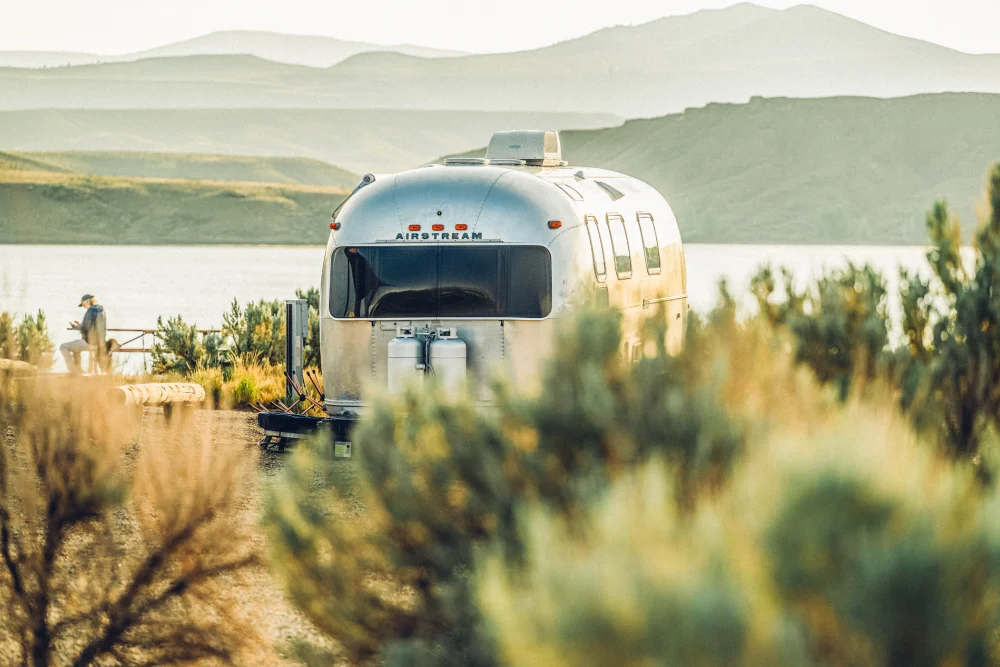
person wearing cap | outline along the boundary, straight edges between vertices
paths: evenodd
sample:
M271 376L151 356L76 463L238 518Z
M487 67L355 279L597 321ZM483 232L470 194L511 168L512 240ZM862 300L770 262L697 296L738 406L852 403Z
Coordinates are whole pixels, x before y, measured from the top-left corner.
M79 306L87 309L82 322L70 322L71 329L79 331L81 335L80 339L64 343L60 346L60 350L66 362L67 369L73 374L82 374L81 357L81 352L88 352L92 355L100 355L106 345L106 317L103 307L97 303L97 299L91 294L85 294L81 299Z

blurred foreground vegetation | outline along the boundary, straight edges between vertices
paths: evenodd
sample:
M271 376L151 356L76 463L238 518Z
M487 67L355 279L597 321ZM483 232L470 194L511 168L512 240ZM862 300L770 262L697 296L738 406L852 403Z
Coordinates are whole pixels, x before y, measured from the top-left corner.
M801 290L789 275L764 269L752 282L760 310L742 318L725 288L715 311L691 320L685 352L674 358L665 353L663 329L651 324L645 331L642 359L623 360L620 316L585 308L566 325L535 393L499 384L497 410L486 413L428 391L375 401L354 436L358 478L324 441L298 449L265 507L274 564L303 613L335 640L346 662L397 665L616 665L935 666L1000 664L1000 490L996 484L1000 350L1000 165L990 175L989 202L969 257L961 257L957 223L940 203L928 217L930 272L902 275L900 330L889 321L886 280L869 267L837 268Z
M32 667L83 666L251 664L265 645L242 605L235 604L233 596L260 562L251 527L235 518L246 501L245 476L248 468L243 443L213 440L194 429L194 421L178 421L164 429L148 429L141 447L136 447L140 417L108 401L111 383L99 378L19 375L0 367L0 619L0 664Z

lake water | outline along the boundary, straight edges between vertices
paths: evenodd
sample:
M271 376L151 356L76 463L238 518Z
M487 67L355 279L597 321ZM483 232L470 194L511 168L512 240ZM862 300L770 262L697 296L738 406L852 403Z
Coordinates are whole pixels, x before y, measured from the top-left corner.
M250 300L294 298L295 289L318 286L324 251L323 247L115 246L46 246L0 245L0 309L22 313L44 309L57 344L73 339L79 334L63 330L66 322L82 319L83 310L77 307L81 294L94 293L107 310L109 328L154 328L158 316L179 315L202 328L217 328L234 298L242 303ZM761 264L788 265L803 282L826 267L843 264L847 260L870 263L892 279L900 265L924 270L926 249L918 247L878 247L703 245L687 244L690 304L696 310L706 310L715 303L718 281L725 276L734 291L745 288L749 277Z

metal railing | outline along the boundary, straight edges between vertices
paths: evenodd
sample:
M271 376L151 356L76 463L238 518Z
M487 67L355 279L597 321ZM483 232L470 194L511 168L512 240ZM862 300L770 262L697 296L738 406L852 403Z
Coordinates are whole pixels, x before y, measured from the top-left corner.
M145 336L156 337L156 329L128 328L106 328L107 334L116 333L122 333L139 334L121 343L121 348L115 351L117 353L147 353L151 352L151 348L146 345ZM215 333L222 333L221 329L197 329L196 331L202 336ZM140 340L141 347L126 348L125 346ZM67 328L68 331L75 331L78 329Z

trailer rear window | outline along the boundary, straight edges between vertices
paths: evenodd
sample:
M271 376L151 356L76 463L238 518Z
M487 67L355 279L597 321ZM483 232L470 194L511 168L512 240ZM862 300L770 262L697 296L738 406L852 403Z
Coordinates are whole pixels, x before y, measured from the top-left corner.
M551 312L551 259L547 249L537 246L429 246L363 246L338 248L334 252L331 265L330 310L335 318L544 318Z

